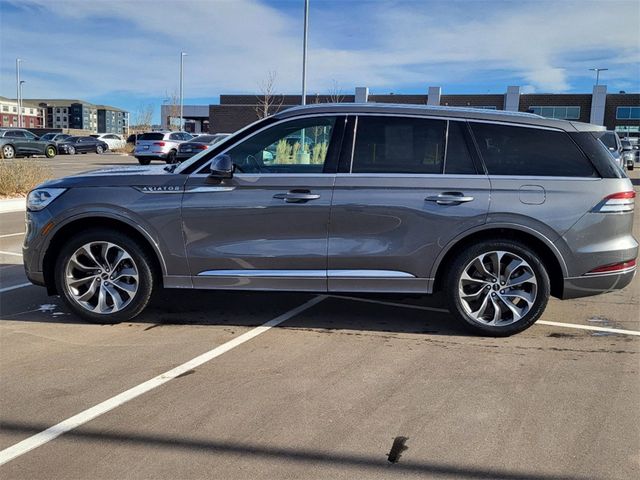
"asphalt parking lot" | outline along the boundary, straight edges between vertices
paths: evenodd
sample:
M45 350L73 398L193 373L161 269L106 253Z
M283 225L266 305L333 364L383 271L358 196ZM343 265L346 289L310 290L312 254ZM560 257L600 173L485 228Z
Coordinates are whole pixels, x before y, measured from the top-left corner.
M368 296L335 297L304 294L176 291L163 291L136 321L113 326L88 325L69 314L58 297L48 297L43 288L25 285L20 256L24 213L0 213L0 477L4 479L244 478L387 478L524 479L632 479L640 477L640 278L622 291L571 301L552 300L542 319L530 329L507 340L470 336L452 321L438 297ZM47 159L59 175L116 164L137 164L132 157L88 154ZM635 209L635 237L640 238L640 209Z

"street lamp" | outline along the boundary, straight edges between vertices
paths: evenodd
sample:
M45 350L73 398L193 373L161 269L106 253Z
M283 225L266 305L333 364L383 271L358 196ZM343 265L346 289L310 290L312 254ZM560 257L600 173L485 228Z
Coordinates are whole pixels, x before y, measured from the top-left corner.
M183 127L183 72L184 62L184 58L188 54L184 52L181 52L180 61L180 128L182 131Z
M596 73L596 81L595 85L597 86L599 83L599 75L601 71L606 71L609 69L607 68L591 68L588 70L593 71L597 72Z
M18 111L18 129L21 125L21 108L20 87L20 64L23 60L19 58L16 58L16 99Z
M306 105L306 66L307 58L308 24L308 18L309 0L305 0L304 15L304 23L303 46L303 53L302 76L302 98L301 105Z
M19 85L19 99L20 97L19 108L20 114L18 127L20 128L24 127L26 123L22 115L22 109L23 89L23 85L27 82L24 80L20 80Z

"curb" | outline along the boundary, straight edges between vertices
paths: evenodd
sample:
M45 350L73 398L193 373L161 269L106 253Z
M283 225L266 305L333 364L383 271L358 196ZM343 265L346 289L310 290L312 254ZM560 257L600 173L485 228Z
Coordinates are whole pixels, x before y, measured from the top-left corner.
M23 198L19 198L4 200L0 200L0 213L4 213L19 212L26 210L26 197L21 197Z

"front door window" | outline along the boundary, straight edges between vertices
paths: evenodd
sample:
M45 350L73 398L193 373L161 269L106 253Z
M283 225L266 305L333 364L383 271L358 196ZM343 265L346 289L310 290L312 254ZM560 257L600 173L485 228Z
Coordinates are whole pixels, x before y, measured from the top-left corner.
M239 172L267 174L272 173L321 173L325 171L325 165L328 154L335 123L335 117L315 117L290 121L276 125L262 132L256 134L227 152L231 157Z

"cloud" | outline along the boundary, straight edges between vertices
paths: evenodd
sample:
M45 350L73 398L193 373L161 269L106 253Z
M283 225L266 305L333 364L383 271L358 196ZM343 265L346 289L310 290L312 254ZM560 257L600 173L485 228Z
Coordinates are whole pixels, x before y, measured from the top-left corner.
M385 91L441 85L446 89L461 85L476 91L489 85L526 84L528 89L550 92L568 91L591 80L591 66L609 66L608 81L624 83L627 90L640 90L640 33L637 27L640 5L635 1L605 2L583 0L558 2L349 2L311 2L308 92L326 92L335 80L345 91L359 85ZM174 0L141 1L11 0L2 3L0 85L4 96L15 90L15 55L24 56L28 96L89 98L116 92L138 98L159 97L178 88L179 51L189 52L185 62L185 91L188 97L210 97L221 93L254 92L268 71L278 71L277 91L294 92L300 89L302 12L289 2L269 3L252 0L178 2Z

